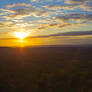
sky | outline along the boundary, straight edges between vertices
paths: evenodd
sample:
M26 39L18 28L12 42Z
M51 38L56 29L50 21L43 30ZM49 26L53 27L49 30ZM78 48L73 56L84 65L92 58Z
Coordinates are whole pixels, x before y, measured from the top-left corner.
M0 46L23 46L42 45L91 45L92 43L92 0L0 0ZM21 31L29 34L26 40L22 41L16 40L16 38L14 34L16 32L21 32Z

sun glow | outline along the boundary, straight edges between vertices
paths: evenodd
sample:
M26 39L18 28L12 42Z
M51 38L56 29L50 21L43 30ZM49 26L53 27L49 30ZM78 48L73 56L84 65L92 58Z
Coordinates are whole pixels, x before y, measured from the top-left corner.
M17 38L22 39L26 38L28 35L28 33L22 32L16 32L15 35Z

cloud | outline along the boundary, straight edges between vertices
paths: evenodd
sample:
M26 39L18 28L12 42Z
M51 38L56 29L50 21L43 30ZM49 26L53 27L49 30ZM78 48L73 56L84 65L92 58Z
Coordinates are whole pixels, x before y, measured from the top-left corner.
M92 31L75 31L77 32L71 31L73 32L67 32L59 34L55 34L55 36L60 36L58 35L63 36L77 36L88 35L92 35Z
M66 3L70 3L68 4L73 3L79 3L77 4L83 3L88 0L66 0Z
M38 2L40 0L30 0L30 2Z
M40 24L40 27L36 29L38 30L41 30L51 28L61 28L69 26L72 26L74 24L66 23L60 24L54 23L52 24Z
M5 20L14 19L21 19L28 16L32 16L32 15L36 17L46 16L48 12L43 10L39 8L35 8L31 6L31 7L22 8L14 9L11 10L7 9L8 13L9 12L11 13L5 16L2 16L7 19Z
M45 7L46 9L53 10L61 9L66 10L73 10L77 8L80 8L87 11L92 11L92 1L88 0L66 0L65 3L66 1L66 5L57 5L55 4L42 6ZM91 4L90 5L90 3L91 3Z
M74 9L79 7L76 3L76 5L69 4L71 5L58 5L52 4L54 5L47 5L42 7L45 7L46 9L53 10L61 9L68 10L74 10Z
M73 10L79 8L80 8L87 11L91 11L92 9L91 10L92 7L86 4L82 4L74 3L68 3L70 4L62 5L54 5L56 4L51 5L47 5L43 6L45 8L51 10L56 10L60 9L67 10Z
M69 23L64 23L62 24L48 24L48 27L55 27L60 28L65 27L73 25Z
M69 4L73 3L72 4L78 3L76 4L87 4L92 3L92 1L90 0L66 0L65 2Z
M77 13L73 13L75 14L70 14L62 16L57 16L53 18L57 21L65 22L69 22L68 23L72 21L72 22L79 23L84 23L88 21L91 21L92 19L92 14L87 14Z
M30 0L30 2L38 2L40 0Z
M32 36L27 38L42 38L55 37L61 37L59 36L63 37L61 36L66 37L70 37L68 36L73 37L84 36L88 36L88 35L92 36L92 31L79 31L81 32L75 31L76 32L72 31L73 32L67 32L54 34L47 35L39 36Z
M0 23L0 27L3 28L11 28L15 26L17 24L12 23L14 22L9 21L5 21L5 22Z
M66 0L66 2L65 0L66 4L70 4L75 5L73 4L78 4L79 7L83 9L88 11L92 11L91 7L92 9L92 0Z
M14 13L14 12L8 9L0 8L0 12L1 10L4 14L6 12L9 13Z
M30 0L30 2L37 3L44 3L49 2L53 2L55 0ZM57 2L63 1L61 0L57 0Z
M92 39L92 31L91 30L89 31L77 31L67 32L54 34L45 35L37 36L30 36L24 39L37 38L52 38L52 37L56 39L56 38L61 39L63 38L66 39L64 38L69 39L76 39L74 38L80 39L81 38L86 39L86 37ZM17 39L15 38L0 38L1 39ZM0 33L1 34L9 34L7 33Z
M8 5L5 7L10 8L19 7L23 7L21 6L26 7L32 6L30 4L22 3L16 3L14 4Z

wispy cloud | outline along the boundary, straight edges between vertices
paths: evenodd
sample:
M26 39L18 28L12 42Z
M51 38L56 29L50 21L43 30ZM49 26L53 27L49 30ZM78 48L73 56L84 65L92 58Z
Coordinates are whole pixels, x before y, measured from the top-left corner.
M36 29L41 30L51 28L61 28L73 25L74 24L66 23L60 24L54 23L52 24L40 24L40 27Z
M45 16L47 13L47 11L45 11L39 8L30 7L26 8L22 8L9 10L6 11L10 13L10 14L2 17L6 18L7 20L12 19L21 19L25 17L32 16L38 17Z
M88 14L78 13L73 13L75 14L70 14L62 16L58 16L54 17L55 20L63 22L72 22L70 21L77 23L84 23L88 21L92 20L92 14Z
M66 0L66 2L65 0L66 4L73 4L71 5L77 4L80 8L84 8L83 9L88 11L92 11L91 7L92 9L92 5L89 4L92 4L92 1L90 0Z
M27 7L32 6L30 4L22 3L16 3L14 4L9 5L5 6L8 8L21 7Z
M73 36L72 37L82 36L86 36L90 35L92 38L92 31L85 31L77 32L79 31L73 32L75 31L72 32L60 33L47 35L39 36L32 36L28 38L41 38L54 37L61 37L59 36L63 37L61 36L67 37L71 36L69 37Z
M72 4L66 5L58 5L52 4L54 5L47 5L42 7L45 7L46 9L53 10L61 9L66 10L74 10L74 9L79 7L79 5L75 4L77 5Z

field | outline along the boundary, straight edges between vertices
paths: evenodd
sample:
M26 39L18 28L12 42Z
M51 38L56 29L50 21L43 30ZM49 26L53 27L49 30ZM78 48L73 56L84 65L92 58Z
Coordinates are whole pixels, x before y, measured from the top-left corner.
M92 92L92 47L39 47L21 48L7 48L1 47L0 50L0 92Z

